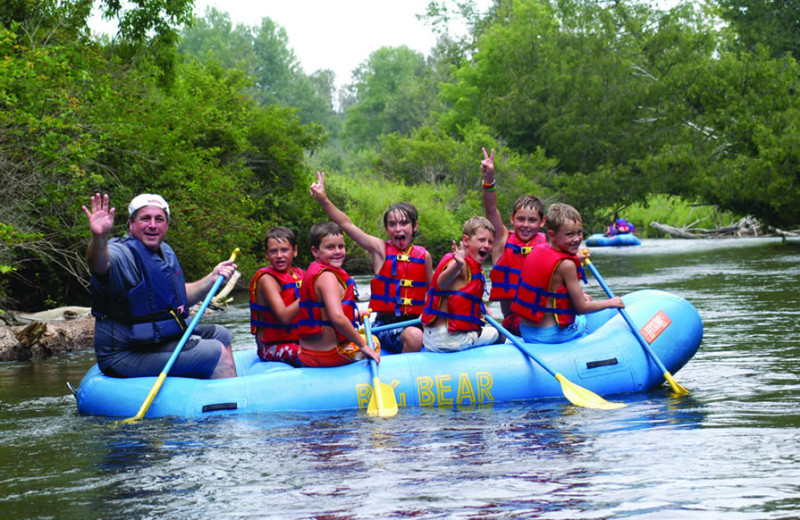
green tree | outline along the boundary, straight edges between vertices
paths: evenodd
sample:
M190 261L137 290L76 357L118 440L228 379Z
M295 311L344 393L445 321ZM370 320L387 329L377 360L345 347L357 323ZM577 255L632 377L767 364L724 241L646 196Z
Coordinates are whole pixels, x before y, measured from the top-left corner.
M193 57L202 63L217 61L226 69L239 69L252 78L253 83L247 92L261 105L279 105L295 107L302 123L319 123L334 133L339 129L340 121L333 111L333 76L331 71L317 71L310 77L305 74L298 60L291 49L285 29L267 17L263 18L260 26L232 25L229 14L210 7L206 12L205 18L197 18L191 26L187 25L182 32L183 39L178 48L182 54Z
M743 50L754 52L757 45L761 44L770 49L771 56L780 57L788 53L796 59L800 59L800 1L796 0L713 0L719 7L721 17L730 24L737 34L736 45Z
M281 218L305 224L306 207L286 204L287 190L295 189L303 178L305 153L318 147L322 137L319 127L300 124L293 109L275 105L260 107L241 93L253 84L244 72L186 62L175 67L172 83L164 85L156 61L145 59L123 62L95 41L79 38L61 38L58 32L33 31L17 21L9 29L0 28L0 156L0 220L3 236L0 245L6 296L24 307L40 307L45 300L58 304L86 300L87 273L84 258L88 238L85 217L80 208L91 192L109 192L118 211L116 235L124 233L127 201L138 192L155 191L164 195L174 208L170 241L180 253L187 278L199 276L237 245L248 251L259 250L258 257L246 255L239 264L249 268L259 261L264 228ZM56 9L41 15L58 17L62 12Z
M372 53L368 59L357 68L353 75L354 82L351 88L354 94L352 104L346 108L346 115L344 123L344 136L352 143L362 146L366 144L375 143L380 135L395 132L406 134L423 123L428 116L435 100L430 94L429 84L422 80L428 72L426 62L422 54L405 46L395 48L383 47Z

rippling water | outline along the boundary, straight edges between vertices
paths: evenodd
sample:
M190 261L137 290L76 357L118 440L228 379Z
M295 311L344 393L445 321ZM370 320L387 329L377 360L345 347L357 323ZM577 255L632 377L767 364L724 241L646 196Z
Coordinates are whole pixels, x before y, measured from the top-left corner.
M148 419L132 426L118 426L104 418L80 417L64 382L77 384L94 359L91 353L34 363L0 364L0 517L12 519L265 518L365 519L374 518L710 519L787 519L800 517L800 371L797 327L800 273L800 244L777 239L689 240L645 240L641 247L593 250L593 262L617 295L648 287L666 290L691 300L703 317L705 334L699 353L674 378L693 393L681 398L670 396L668 385L651 393L622 396L628 407L612 411L576 408L565 401L518 403L463 409L402 409L395 418L375 419L356 412L215 417L207 420ZM215 318L234 329L236 348L251 348L246 308L238 303L228 315ZM603 293L594 282L586 290L598 299Z

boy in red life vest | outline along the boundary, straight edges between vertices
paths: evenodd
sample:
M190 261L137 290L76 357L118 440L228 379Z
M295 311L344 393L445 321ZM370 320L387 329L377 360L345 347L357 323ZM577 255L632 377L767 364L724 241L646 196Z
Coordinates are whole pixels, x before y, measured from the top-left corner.
M454 352L497 342L500 333L493 327L484 325L482 319L486 311L483 302L483 295L485 288L485 281L482 270L482 264L490 256L494 241L494 228L489 220L483 217L472 217L464 224L460 249L453 240L452 252L445 255L435 270L431 287L428 292L425 308L422 315L423 331L423 343L427 351L436 352Z
M379 343L375 341L375 350L369 347L364 336L360 335L356 329L358 314L354 291L355 283L342 267L346 254L343 230L333 222L322 222L311 227L311 252L315 259L306 270L300 289L298 333L301 347L299 357L302 364L309 367L330 367L348 364L369 357L379 363Z
M417 209L411 204L404 202L393 204L384 212L383 221L389 241L370 235L355 225L349 217L335 206L326 196L324 185L325 172L317 172L318 182L311 185L311 192L333 222L340 226L348 236L372 256L375 277L371 282L371 295L369 307L377 314L373 327L417 319L421 314L433 271L431 255L424 247L412 244L413 236L419 228ZM388 329L377 333L382 348L394 353L419 351L422 346L422 328L418 325Z
M251 281L250 295L251 333L255 335L258 355L262 361L279 361L295 366L301 366L298 357L300 348L297 327L299 304L299 290L304 274L303 270L292 265L298 253L295 233L287 227L277 226L269 230L265 239L265 256L270 265L257 270Z
M621 308L625 305L619 297L592 302L583 292L578 279L581 263L578 254L583 237L582 219L578 211L566 204L552 204L547 215L547 233L549 245L537 247L527 256L523 264L519 289L511 310L522 316L521 335L526 342L561 343L580 337L586 333L586 319L582 315L610 308Z
M537 246L547 242L546 236L539 231L545 224L544 206L540 199L531 195L525 195L518 198L513 207L511 214L512 232L506 227L497 205L496 185L494 159L495 152L492 148L490 156L483 147L484 160L480 163L483 177L483 202L487 219L495 226L496 233L492 256L493 267L490 272L491 286L490 301L499 301L504 317L502 325L513 334L519 335L520 316L512 312L511 306L518 288L520 271L526 256Z

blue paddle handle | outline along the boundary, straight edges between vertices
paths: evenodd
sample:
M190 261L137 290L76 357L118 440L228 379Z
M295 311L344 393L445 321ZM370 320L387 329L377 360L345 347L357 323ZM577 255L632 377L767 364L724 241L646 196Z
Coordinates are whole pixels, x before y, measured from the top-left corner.
M365 333L366 339L368 346L374 350L374 344L372 336L371 323L368 315L363 321L364 323ZM369 363L370 367L371 375L374 379L378 378L378 368L377 364L373 358L369 358Z

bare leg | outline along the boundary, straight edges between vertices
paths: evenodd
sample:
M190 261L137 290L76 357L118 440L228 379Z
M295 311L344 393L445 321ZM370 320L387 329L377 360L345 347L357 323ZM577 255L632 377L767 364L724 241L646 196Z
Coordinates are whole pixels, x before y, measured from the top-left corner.
M216 367L209 379L225 378L236 377L237 375L232 350L232 345L224 346Z
M423 345L423 331L416 327L406 327L400 335L400 341L403 346L402 353L419 352Z

